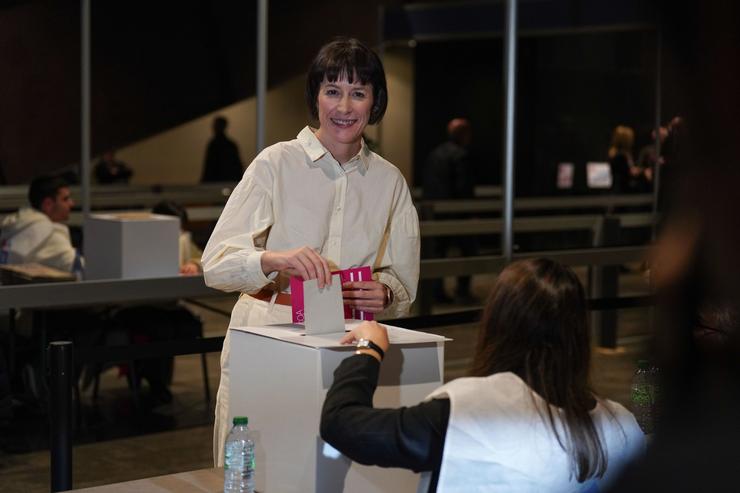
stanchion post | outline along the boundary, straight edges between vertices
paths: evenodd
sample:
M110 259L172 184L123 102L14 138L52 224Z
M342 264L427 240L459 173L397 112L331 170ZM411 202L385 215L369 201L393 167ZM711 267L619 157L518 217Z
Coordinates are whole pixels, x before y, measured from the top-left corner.
M608 266L594 266L590 268L590 276L589 283L592 298L613 298L618 297L619 265L610 265ZM591 315L592 326L598 330L598 346L613 349L617 348L617 315L616 310L593 311ZM598 247L613 246L618 243L620 228L620 221L618 217L607 215L602 218L594 237L594 246Z
M51 477L51 492L64 491L72 489L72 434L71 430L72 416L72 386L74 375L74 358L72 341L58 341L49 343L48 349L50 378L49 418L50 422L50 455Z

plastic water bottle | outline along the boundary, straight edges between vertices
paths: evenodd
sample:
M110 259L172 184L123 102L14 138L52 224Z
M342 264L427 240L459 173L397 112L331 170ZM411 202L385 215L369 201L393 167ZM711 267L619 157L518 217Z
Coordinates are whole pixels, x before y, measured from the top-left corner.
M653 379L647 360L639 360L637 369L634 374L631 385L631 390L630 394L632 411L638 424L644 433L648 434L653 432L653 417L654 395Z
M249 430L247 417L233 417L233 427L226 439L225 448L224 475L224 493L254 493L255 489L254 469L255 465L254 456L254 442L251 438Z

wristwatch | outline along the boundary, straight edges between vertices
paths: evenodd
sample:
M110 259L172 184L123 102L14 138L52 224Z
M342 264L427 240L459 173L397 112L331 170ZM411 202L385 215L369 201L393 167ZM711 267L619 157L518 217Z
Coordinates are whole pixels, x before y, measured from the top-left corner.
M382 361L384 357L384 351L376 344L370 340L361 337L357 343L357 349L371 349L377 352Z

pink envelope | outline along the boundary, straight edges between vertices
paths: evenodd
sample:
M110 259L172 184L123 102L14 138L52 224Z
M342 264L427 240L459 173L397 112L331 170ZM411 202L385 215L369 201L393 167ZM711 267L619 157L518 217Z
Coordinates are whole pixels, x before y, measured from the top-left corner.
M303 324L305 320L303 285L303 278L299 276L291 276L290 281L292 312L293 323L299 324ZM369 266L333 271L332 275L339 273L342 282L367 281L372 280L372 273ZM344 308L344 319L374 320L373 313L357 310L345 305Z

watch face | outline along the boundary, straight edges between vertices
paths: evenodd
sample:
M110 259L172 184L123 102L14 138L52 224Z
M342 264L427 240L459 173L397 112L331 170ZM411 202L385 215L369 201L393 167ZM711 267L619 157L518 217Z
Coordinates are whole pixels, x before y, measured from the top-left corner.
M370 349L370 344L369 340L364 339L360 339L357 344L357 348L362 349Z

